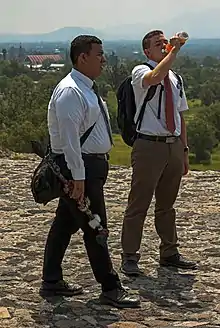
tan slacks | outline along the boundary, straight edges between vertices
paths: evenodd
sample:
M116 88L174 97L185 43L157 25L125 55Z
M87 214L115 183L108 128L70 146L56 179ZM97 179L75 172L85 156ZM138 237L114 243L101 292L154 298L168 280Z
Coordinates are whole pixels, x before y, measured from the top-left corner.
M160 257L162 258L171 256L177 253L177 236L175 220L176 219L175 210L173 206L177 197L183 172L184 147L182 142L179 137L174 143L170 144L162 142L139 139L135 141L131 156L131 162L133 170L131 185L131 189L129 194L128 203L124 218L121 238L123 254L129 256L135 255L139 251L142 237L144 223L150 204L155 192L155 228L161 240L160 249Z

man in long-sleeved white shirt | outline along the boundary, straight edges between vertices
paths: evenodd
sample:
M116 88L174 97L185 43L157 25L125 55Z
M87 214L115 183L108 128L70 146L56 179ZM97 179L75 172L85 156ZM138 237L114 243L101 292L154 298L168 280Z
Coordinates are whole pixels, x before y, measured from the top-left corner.
M112 144L112 138L107 108L98 94L94 80L100 75L105 61L103 54L102 43L99 39L93 36L83 35L74 39L71 44L70 55L73 65L73 69L56 87L52 95L48 108L48 125L52 152L56 155L55 159L60 168L62 173L69 181L71 191L69 195L60 198L55 218L49 233L45 249L43 273L43 280L40 292L41 296L50 295L57 295L72 296L82 292L82 288L78 286L71 286L64 281L61 266L64 255L72 234L77 232L79 228L83 229L85 246L95 278L101 284L102 290L100 302L118 307L134 307L139 306L139 300L130 296L122 287L118 275L113 269L107 246L104 247L97 243L97 232L88 225L88 218L78 209L78 205L87 195L91 203L90 210L100 216L102 226L107 229L107 222L103 191L103 187L107 178L108 170L108 154Z

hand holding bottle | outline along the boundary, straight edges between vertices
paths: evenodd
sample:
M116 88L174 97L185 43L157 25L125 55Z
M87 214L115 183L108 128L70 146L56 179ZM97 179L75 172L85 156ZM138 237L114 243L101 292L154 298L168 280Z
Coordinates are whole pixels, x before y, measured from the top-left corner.
M189 36L186 32L178 32L174 37L170 38L170 40L168 44L166 46L164 50L163 48L163 52L168 53L175 47L176 50L179 51L182 45L188 40Z

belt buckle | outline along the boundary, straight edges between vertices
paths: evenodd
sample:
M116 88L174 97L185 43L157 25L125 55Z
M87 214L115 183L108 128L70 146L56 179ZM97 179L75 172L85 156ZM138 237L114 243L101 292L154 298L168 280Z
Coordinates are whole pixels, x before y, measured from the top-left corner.
M176 139L175 137L167 137L166 139L166 143L174 143Z

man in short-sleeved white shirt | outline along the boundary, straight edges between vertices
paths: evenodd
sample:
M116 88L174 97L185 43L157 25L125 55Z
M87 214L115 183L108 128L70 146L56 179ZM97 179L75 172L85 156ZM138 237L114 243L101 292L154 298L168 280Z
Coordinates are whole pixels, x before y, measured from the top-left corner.
M97 282L101 285L102 292L100 296L101 303L122 308L139 306L139 298L131 296L122 286L118 275L113 268L107 244L99 244L99 231L88 224L89 218L78 208L87 196L90 201L89 209L100 218L103 227L107 233L107 221L103 189L108 173L108 153L112 145L112 138L107 108L98 93L97 87L94 81L101 73L105 60L101 40L94 36L83 35L75 38L71 44L70 55L73 66L72 71L55 87L48 108L48 125L53 156L63 175L68 181L69 193L60 198L55 217L48 235L45 249L43 271L43 280L40 290L40 296L72 296L82 293L82 287L77 285L72 286L63 280L62 261L72 235L82 228L85 246L90 264Z
M154 194L156 202L155 207L155 227L161 241L160 246L160 264L166 266L173 266L185 269L194 269L196 264L185 259L178 251L178 241L175 221L176 217L175 210L173 206L177 197L182 176L188 172L188 151L186 129L183 113L188 107L182 78L174 73L171 68L181 47L181 40L175 36L170 41L173 48L168 54L164 51L168 42L161 30L154 30L145 35L142 42L144 52L148 59L147 65L137 65L132 72L132 84L135 98L136 108L135 122L137 122L143 102L150 88L157 86L153 98L147 102L141 124L137 126L137 138L134 143L131 156L131 160L133 172L132 176L131 189L129 194L128 205L125 212L122 231L122 260L121 271L126 274L131 275L140 273L138 262L140 258L139 252L146 215Z

